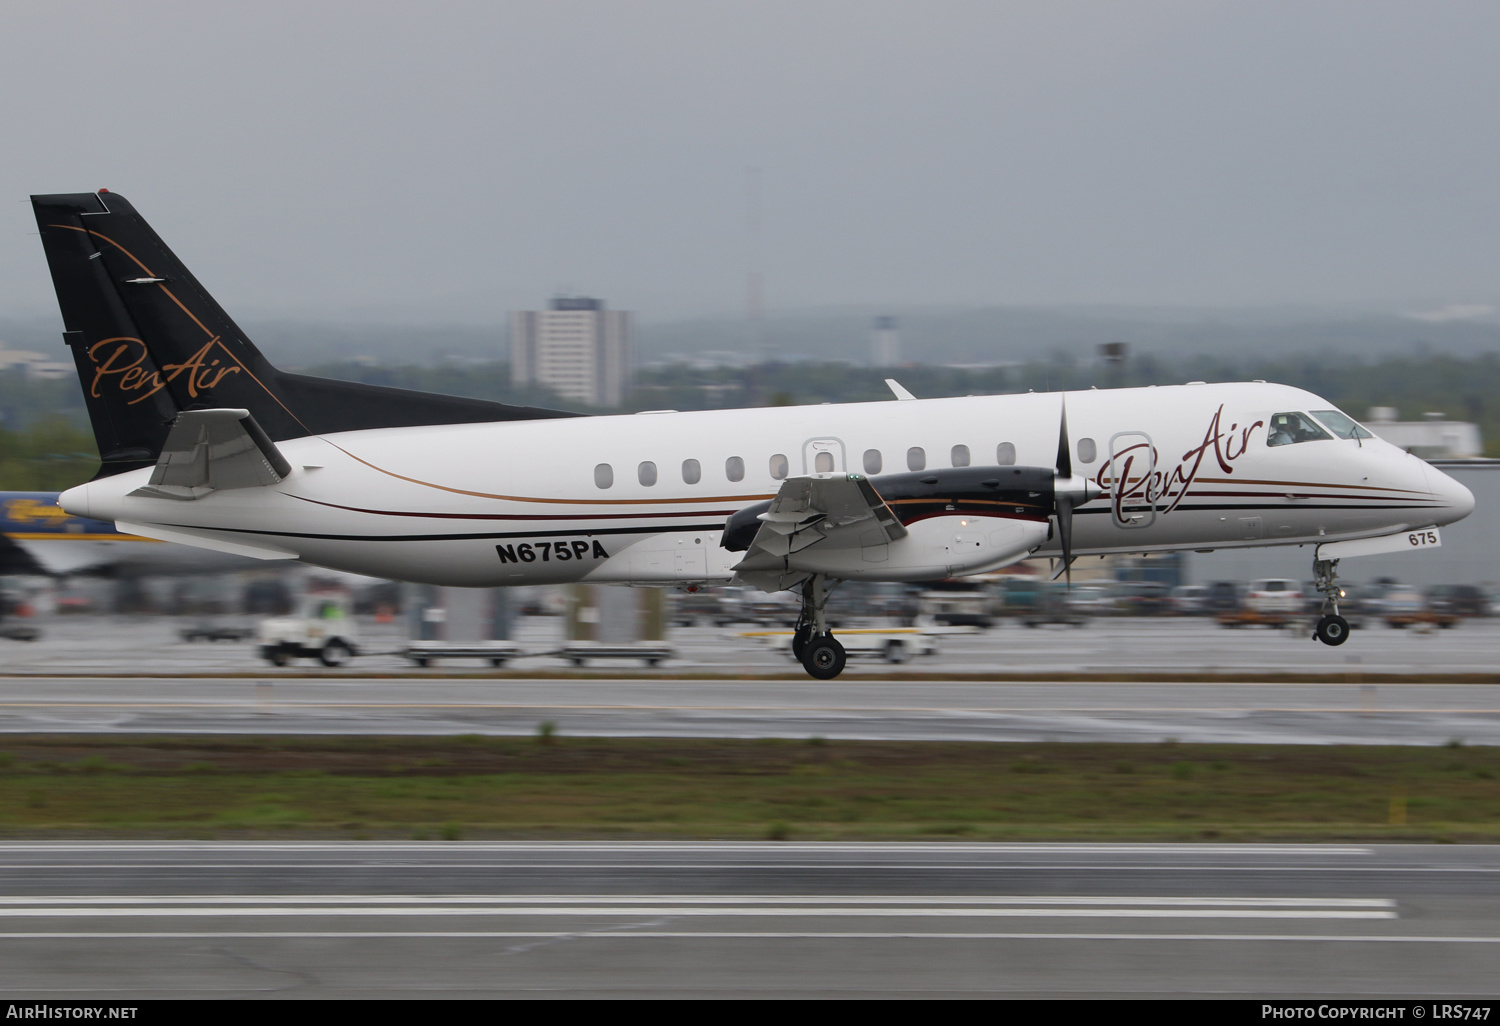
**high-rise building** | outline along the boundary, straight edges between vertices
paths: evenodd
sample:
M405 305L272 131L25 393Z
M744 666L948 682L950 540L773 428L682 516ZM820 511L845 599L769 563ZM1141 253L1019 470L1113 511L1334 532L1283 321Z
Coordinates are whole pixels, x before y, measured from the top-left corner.
M603 300L585 297L555 297L546 311L516 311L511 314L511 363L513 384L520 386L537 384L550 388L563 398L608 408L620 404L630 386L630 312L606 310Z
M900 363L900 342L896 318L892 316L879 316L875 318L871 339L871 363L877 367L894 367Z

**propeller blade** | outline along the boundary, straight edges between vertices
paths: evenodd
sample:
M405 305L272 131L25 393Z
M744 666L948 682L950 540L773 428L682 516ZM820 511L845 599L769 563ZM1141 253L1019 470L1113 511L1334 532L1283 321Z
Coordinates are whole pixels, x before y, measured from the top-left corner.
M1073 509L1073 503L1071 497L1059 496L1056 503L1057 509L1058 531L1067 582L1067 586L1071 588L1071 540Z
M1071 589L1071 543L1073 500L1069 495L1055 494L1055 503L1059 538L1061 546L1064 572L1067 578L1067 587ZM1069 481L1072 477L1072 467L1069 436L1067 427L1066 400L1064 395L1062 402L1059 437L1055 474L1055 482Z
M1059 442L1056 460L1056 472L1058 477L1062 479L1068 479L1072 477L1072 469L1070 447L1067 426L1066 403L1064 398L1061 412Z

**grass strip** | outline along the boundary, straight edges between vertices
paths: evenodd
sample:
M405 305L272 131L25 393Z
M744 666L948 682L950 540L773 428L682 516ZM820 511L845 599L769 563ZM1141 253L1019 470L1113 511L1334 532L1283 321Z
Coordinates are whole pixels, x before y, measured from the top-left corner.
M193 838L567 838L1370 841L1500 842L1500 749L1481 747L996 743L874 741L574 738L543 730L535 738L461 737L10 735L0 741L0 837Z

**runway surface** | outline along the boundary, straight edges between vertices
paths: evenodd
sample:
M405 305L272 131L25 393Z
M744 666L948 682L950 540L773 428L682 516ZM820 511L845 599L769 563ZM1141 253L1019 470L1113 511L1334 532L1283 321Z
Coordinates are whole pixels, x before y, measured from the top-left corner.
M1109 996L1113 995L1493 997L1500 968L1500 848L1415 846L588 843L36 843L0 844L0 989L33 998L118 999L181 996L379 997L482 996Z
M0 677L0 733L35 732L430 734L530 734L549 721L565 736L760 737L998 741L1083 741L1416 744L1500 744L1500 685L1384 684L1005 683L878 680L819 682L623 678L578 680L444 679L45 678Z

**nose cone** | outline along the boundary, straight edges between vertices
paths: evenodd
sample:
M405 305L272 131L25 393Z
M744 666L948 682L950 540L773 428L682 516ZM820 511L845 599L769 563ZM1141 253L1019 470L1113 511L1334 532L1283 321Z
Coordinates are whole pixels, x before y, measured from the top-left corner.
M1467 517L1475 507L1475 500L1472 491L1461 483L1443 472L1429 465L1426 472L1430 489L1441 502L1436 523L1442 525L1453 523Z

